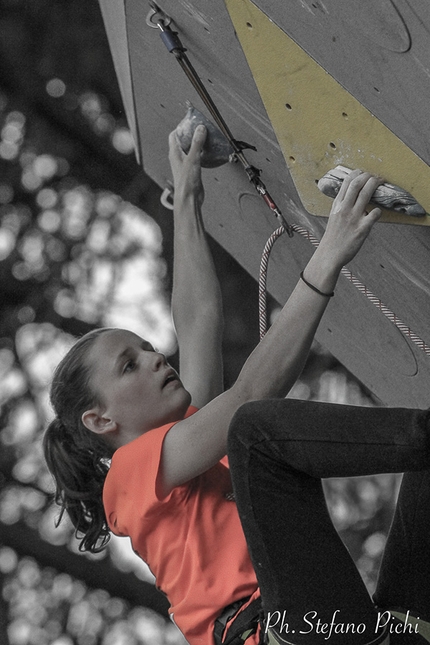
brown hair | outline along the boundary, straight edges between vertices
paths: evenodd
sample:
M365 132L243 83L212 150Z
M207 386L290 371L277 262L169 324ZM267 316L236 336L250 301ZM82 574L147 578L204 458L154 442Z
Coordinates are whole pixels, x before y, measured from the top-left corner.
M87 429L82 422L81 417L84 412L100 402L90 386L91 370L87 360L88 351L99 336L108 329L102 328L90 332L78 340L72 347L56 368L51 387L50 398L56 417L47 428L43 443L45 458L56 484L55 501L62 507L57 526L66 510L75 528L75 536L81 539L80 550L95 552L102 550L109 540L110 534L105 515L102 500L102 491L113 450L102 438Z

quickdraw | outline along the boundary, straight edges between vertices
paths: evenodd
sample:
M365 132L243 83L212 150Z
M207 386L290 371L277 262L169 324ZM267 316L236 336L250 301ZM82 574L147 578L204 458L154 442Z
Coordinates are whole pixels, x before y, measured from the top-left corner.
M254 146L235 139L221 114L186 54L186 49L183 45L177 33L171 29L171 19L153 2L149 2L151 8L146 21L148 25L159 29L161 38L169 52L173 54L191 83L206 106L215 122L230 144L233 150L235 159L240 161L250 181L269 208L277 218L289 236L293 237L293 230L284 217L259 176L261 171L249 163L242 150L249 149L257 150Z

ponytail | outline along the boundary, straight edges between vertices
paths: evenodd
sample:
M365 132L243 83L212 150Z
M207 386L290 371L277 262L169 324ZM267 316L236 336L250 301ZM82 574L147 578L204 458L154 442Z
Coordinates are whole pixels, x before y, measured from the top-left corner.
M104 548L109 540L110 534L104 511L102 500L103 487L113 450L102 438L88 430L83 424L81 419L82 413L95 405L98 401L90 386L90 369L84 360L90 346L105 329L100 329L89 333L78 341L60 363L55 372L51 389L51 403L57 415L47 428L43 442L45 458L56 484L55 501L61 508L57 527L66 510L75 528L75 536L81 539L80 550L98 552Z

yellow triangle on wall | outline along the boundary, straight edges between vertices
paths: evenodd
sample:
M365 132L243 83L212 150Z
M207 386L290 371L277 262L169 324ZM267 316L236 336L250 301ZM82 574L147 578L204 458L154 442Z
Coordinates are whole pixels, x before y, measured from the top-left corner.
M300 198L307 211L314 215L329 216L332 200L321 193L316 183L324 174L338 165L370 171L407 190L430 214L430 167L332 77L265 14L249 0L224 0L232 21ZM381 221L423 225L430 225L430 215L420 218L412 217L384 209Z

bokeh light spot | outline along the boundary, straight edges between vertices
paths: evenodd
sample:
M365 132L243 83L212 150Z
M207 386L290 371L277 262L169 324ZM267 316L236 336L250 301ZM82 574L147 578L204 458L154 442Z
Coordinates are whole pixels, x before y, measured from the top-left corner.
M57 78L51 78L46 85L46 90L49 95L54 98L60 98L65 95L66 89L66 85L61 79Z
M122 154L129 154L133 152L134 148L134 141L130 131L126 128L117 128L113 134L112 139L113 146Z

